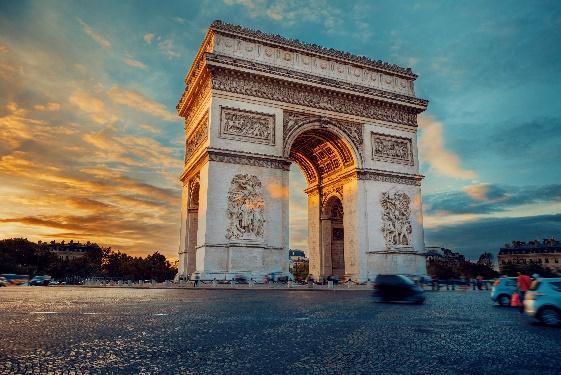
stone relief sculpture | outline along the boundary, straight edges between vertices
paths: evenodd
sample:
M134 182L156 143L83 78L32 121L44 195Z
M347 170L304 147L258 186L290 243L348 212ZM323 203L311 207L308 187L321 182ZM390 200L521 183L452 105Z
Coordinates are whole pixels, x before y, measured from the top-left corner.
M185 162L187 162L190 156L207 140L208 136L208 111L202 118L199 122L197 126L193 131L187 138L186 143Z
M411 164L413 163L411 139L402 138L374 133L372 133L372 154L373 159L407 164Z
M256 176L245 174L236 174L232 180L228 195L228 206L227 215L229 220L229 224L226 235L227 239L255 239L262 238L264 233L263 226L265 221L264 216L264 200L262 190L262 184Z
M274 145L274 128L275 116L271 115L249 111L227 108L221 108L221 122L220 133L223 138L235 139L258 143L262 143Z
M383 192L380 201L383 212L382 213L382 232L385 240L386 248L390 248L396 245L411 245L411 241L412 227L410 219L411 210L410 207L410 198L406 193L397 191L392 196L390 192Z

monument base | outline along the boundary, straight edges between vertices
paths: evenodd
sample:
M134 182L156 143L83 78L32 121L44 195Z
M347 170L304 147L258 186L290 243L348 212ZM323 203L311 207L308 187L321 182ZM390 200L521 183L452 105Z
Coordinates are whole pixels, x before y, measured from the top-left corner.
M197 250L197 264L196 271L189 276L192 280L195 276L201 280L215 280L220 281L244 278L248 280L252 279L261 282L266 276L271 274L288 276L288 251L282 248L278 248L268 247L260 241L247 241L233 242L224 245L210 246L203 246Z
M426 274L426 259L424 255L415 251L413 248L404 246L396 246L388 250L367 252L368 275L368 279L372 280L379 274L400 274L413 276Z

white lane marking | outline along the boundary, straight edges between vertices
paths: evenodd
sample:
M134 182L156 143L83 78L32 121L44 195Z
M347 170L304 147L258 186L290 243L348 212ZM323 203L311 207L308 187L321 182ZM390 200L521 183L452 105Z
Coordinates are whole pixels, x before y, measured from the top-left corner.
M152 315L156 316L166 316L169 314L163 313L156 313Z
M99 313L93 312L85 312L82 314L87 315L96 315Z
M59 312L49 311L37 311L33 312L30 312L30 314L56 314Z

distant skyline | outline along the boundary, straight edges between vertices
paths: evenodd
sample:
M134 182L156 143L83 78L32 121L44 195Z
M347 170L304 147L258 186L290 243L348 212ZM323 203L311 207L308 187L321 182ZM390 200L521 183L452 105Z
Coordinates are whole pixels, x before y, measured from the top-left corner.
M415 86L417 96L430 100L428 109L419 119L419 151L421 167L426 246L447 246L475 259L482 251L496 252L506 241L561 237L561 25L561 2L418 1L283 1L279 0L167 1L0 1L0 239L23 236L31 240L87 240L142 256L157 250L169 257L177 258L181 197L178 177L183 166L183 123L174 108L185 86L183 81L211 21L218 19L412 68L419 77ZM307 249L305 182L297 166L291 169L290 202L291 248Z

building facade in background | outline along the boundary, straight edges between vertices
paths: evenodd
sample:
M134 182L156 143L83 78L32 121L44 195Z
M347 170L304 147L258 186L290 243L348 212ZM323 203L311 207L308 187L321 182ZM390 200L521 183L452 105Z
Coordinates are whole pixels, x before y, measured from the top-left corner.
M181 230L178 277L186 277L194 273L203 279L230 278L240 274L255 278L274 272L288 272L289 232L288 184L290 164L295 163L303 170L307 183L310 274L316 279L331 276L363 281L380 273L425 274L424 241L419 166L417 154L417 115L426 109L428 101L415 97L414 84L417 76L409 69L217 21L211 25L185 81L186 87L177 107L179 115L185 119L185 162L181 180L183 184Z
M72 241L67 242L63 241L57 243L56 241L51 241L50 243L38 241L40 242L38 243L41 247L46 249L54 254L59 258L63 260L72 260L86 256L90 252L94 250L99 250L99 246L96 244L75 242L71 240Z
M506 244L500 249L498 257L499 269L502 271L505 266L512 265L519 265L538 264L555 272L561 273L561 245L560 241L553 239L543 239L542 241L534 240L528 242L514 241L510 244Z

